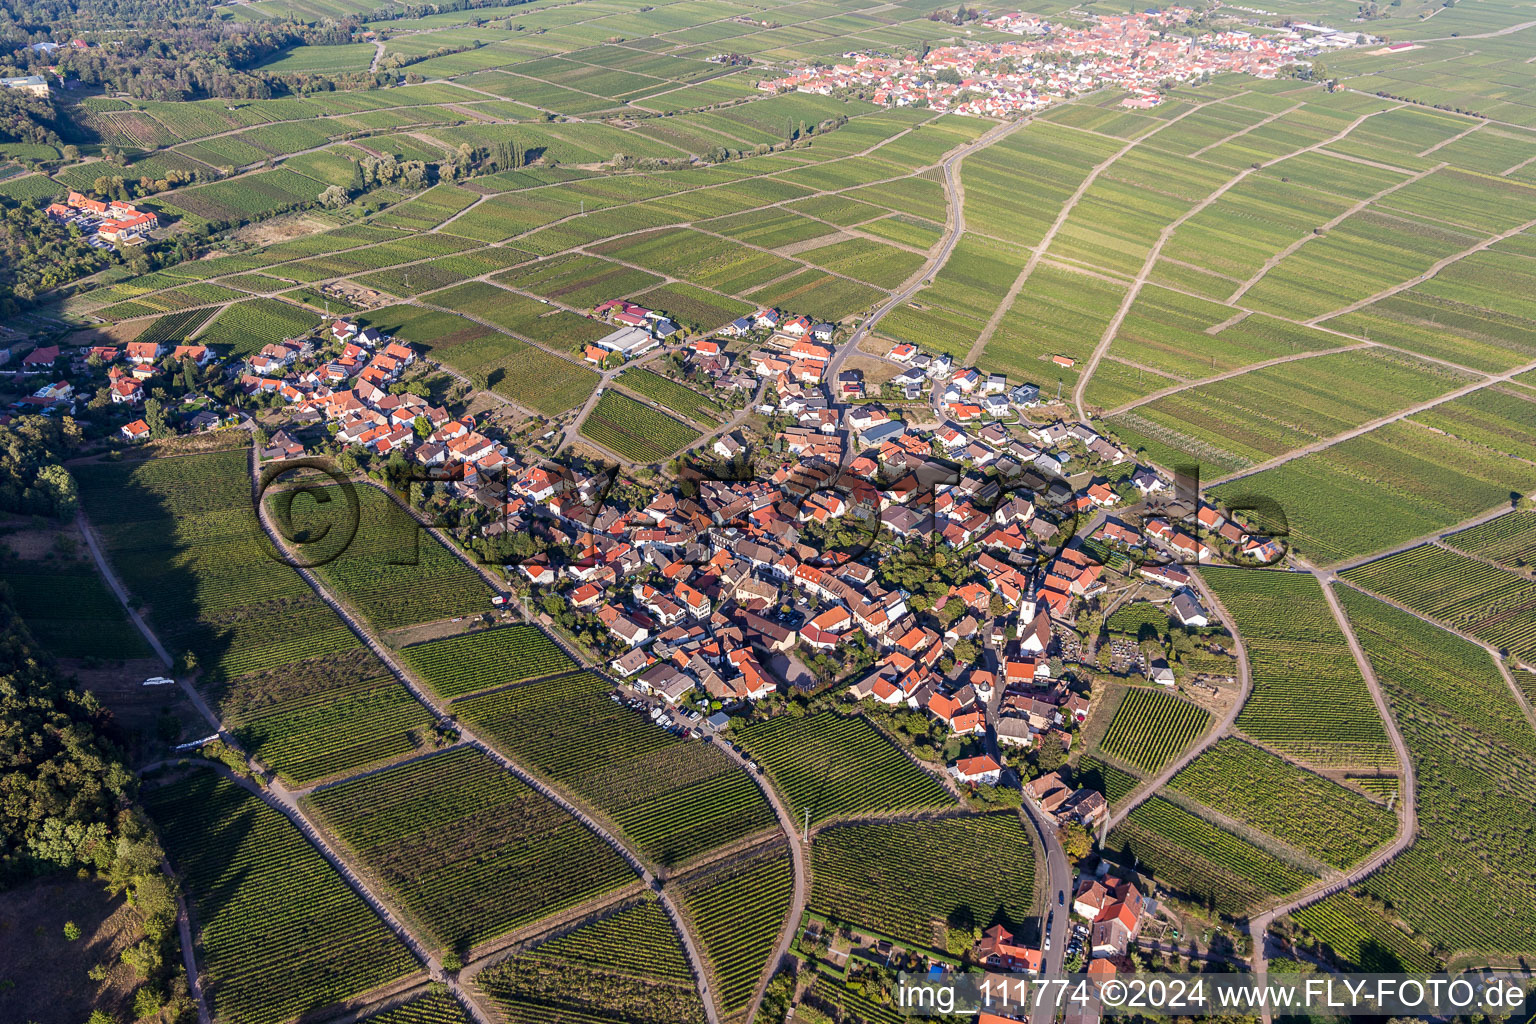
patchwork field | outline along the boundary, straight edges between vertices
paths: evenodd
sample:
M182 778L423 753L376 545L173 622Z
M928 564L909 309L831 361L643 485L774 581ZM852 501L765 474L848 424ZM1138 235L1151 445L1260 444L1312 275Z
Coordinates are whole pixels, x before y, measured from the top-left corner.
M579 822L476 749L460 748L318 791L305 801L424 926L440 949L465 949L633 882L636 877L619 854Z
M1254 690L1237 718L1237 728L1261 743L1320 767L1392 767L1395 758L1367 687L1315 578L1308 574L1202 566L1200 575L1234 618L1250 659Z
M463 699L453 704L454 713L472 724L513 759L548 778L608 816L621 832L647 856L668 867L683 864L710 850L774 827L774 815L756 785L724 755L695 741L674 737L641 713L609 699L610 685L594 673L574 673Z

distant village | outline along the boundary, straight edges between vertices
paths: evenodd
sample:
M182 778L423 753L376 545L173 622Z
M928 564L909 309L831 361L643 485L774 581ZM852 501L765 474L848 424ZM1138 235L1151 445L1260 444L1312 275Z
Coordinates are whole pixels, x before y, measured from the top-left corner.
M847 53L834 67L801 67L782 77L758 83L765 93L791 90L824 94L842 90L862 90L877 103L970 115L997 117L1030 112L1105 86L1126 90L1121 106L1145 110L1162 102L1165 81L1193 83L1225 71L1272 79L1287 68L1308 64L1317 53L1373 42L1369 37L1306 23L1283 29L1233 29L1193 36L1167 31L1191 19L1192 9L1173 7L1121 15L1094 15L1088 28L1062 27L1030 14L1010 13L987 17L978 26L1024 37L1020 42L979 42L934 48L919 56L898 57L879 53Z

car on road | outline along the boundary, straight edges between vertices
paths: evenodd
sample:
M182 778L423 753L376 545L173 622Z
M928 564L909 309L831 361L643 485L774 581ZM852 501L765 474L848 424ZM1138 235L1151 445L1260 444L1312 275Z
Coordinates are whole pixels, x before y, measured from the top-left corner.
M507 604L510 600L510 594L500 593L491 597L490 601L493 606L501 607Z
M1058 892L1058 906L1064 906L1064 890Z

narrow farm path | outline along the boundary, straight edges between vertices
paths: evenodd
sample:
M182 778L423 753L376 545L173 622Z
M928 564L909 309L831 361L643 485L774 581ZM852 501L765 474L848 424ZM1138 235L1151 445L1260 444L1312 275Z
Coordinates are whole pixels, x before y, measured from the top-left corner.
M1201 739L1176 758L1152 779L1137 790L1134 796L1122 801L1118 809L1113 808L1100 834L1107 836L1114 827L1125 820L1131 811L1163 789L1178 772L1232 731L1236 720L1252 691L1251 665L1243 639L1235 620L1214 592L1210 590L1194 567L1189 567L1191 579L1205 605L1213 610L1232 637L1238 664L1240 693L1223 718L1209 729Z
M1278 264L1301 248L1308 242L1331 230L1348 218L1358 213L1387 196L1446 166L1440 163L1431 168L1414 173L1364 199L1357 202L1267 259L1255 273L1240 285L1226 301L1228 305L1236 304Z
M369 626L341 601L308 569L296 568L296 572L407 689L442 724L455 730L463 742L475 747L521 781L563 809L616 851L655 893L677 932L695 975L705 1007L708 1024L719 1024L718 1013L709 992L705 962L674 900L636 853L593 817L544 780L513 761L458 720L390 652ZM257 500L257 512L264 532L280 552L287 549L273 524L264 503ZM454 992L473 1004L473 999L450 975L448 983ZM255 453L252 449L253 493L257 477L255 473ZM433 960L428 965L441 974L440 964Z
M1522 233L1536 226L1536 220L1530 220L1516 227L1489 237L1475 245L1437 261L1423 273L1340 308L1301 322L1308 326L1313 326L1322 321L1345 315L1397 294L1432 278L1445 268L1511 237Z
M1291 362L1338 354L1363 348L1377 347L1371 343L1363 341L1327 349L1302 352L1239 367L1219 374L1166 387L1109 411L1104 416L1116 416L1187 390L1217 383L1255 371ZM1126 362L1110 356L1115 362Z
M1390 710L1372 666L1360 645L1351 623L1340 604L1333 586L1336 574L1312 568L1312 573L1321 587L1338 626L1343 633L1370 692L1398 759L1401 774L1400 795L1395 807L1399 829L1394 840L1340 876L1323 879L1249 919L1247 928L1254 947L1253 968L1255 973L1267 973L1266 933L1274 919L1349 888L1392 860L1412 845L1417 833L1416 790L1414 766L1405 741Z
M928 278L943 266L966 229L964 210L964 187L956 173L956 168L965 157L998 141L1029 123L1029 119L1025 118L996 126L970 142L958 148L940 162L946 199L946 221L944 235L933 256L851 333L850 338L834 353L823 379L834 381L849 353L857 351L858 344L886 315L912 298Z
M1023 268L967 353L964 361L964 365L974 365L979 358L1027 281L1082 198L1103 172L1145 140L1207 105L1199 104L1165 122L1146 134L1133 139L1092 169L1065 203L1050 227L1037 245Z
M1516 376L1536 368L1536 359L1504 373L1473 382L1429 400L1417 403L1400 411L1376 419L1351 429L1265 461L1211 480L1204 486L1212 487L1250 476L1331 447L1340 443L1497 384L1507 382Z
M745 1021L754 1021L768 985L792 944L809 899L810 877L805 845L798 838L795 824L789 810L772 785L763 777L748 767L744 756L737 752L729 743L717 742L716 747L737 763L756 783L773 809L788 842L792 860L793 882L793 897L777 942L745 1012Z

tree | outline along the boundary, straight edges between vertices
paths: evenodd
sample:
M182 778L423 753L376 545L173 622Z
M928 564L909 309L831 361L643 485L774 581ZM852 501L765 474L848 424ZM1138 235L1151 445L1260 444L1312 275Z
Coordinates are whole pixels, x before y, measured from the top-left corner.
M66 939L72 942L78 940L81 936L82 932L78 925L72 920L64 922L63 933Z
M319 201L324 205L330 208L339 208L347 203L349 197L346 190L338 185L331 185L319 194Z
M1060 769L1065 762L1065 751L1062 744L1058 738L1050 733L1046 733L1041 736L1038 742L1036 757L1036 764L1041 775L1052 773Z
M1093 846L1092 839L1085 827L1076 822L1068 822L1060 827L1057 834L1069 861L1074 863L1083 860L1092 852Z
M169 430L163 402L156 398L150 398L145 400L145 422L149 426L152 439L166 436Z

